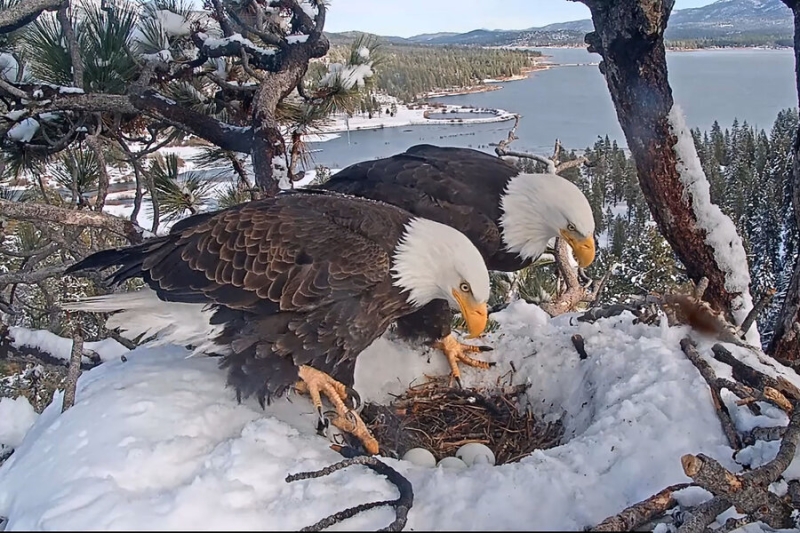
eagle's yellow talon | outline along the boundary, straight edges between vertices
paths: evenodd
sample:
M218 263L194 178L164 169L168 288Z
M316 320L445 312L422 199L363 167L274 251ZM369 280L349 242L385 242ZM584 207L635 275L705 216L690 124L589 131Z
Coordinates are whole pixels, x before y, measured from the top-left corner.
M331 418L331 423L342 431L353 435L361 441L367 453L371 455L377 454L379 450L378 442L371 434L357 412L347 408L344 402L347 398L347 387L327 374L306 365L302 365L297 372L301 380L294 385L299 393L308 393L311 397L312 402L319 412L323 412L320 393L324 393L336 410L336 416Z
M432 347L442 350L448 360L451 370L451 377L454 378L459 385L461 384L461 376L458 364L460 362L470 366L486 370L495 364L474 359L466 354L487 351L485 347L479 346L475 346L459 343L451 333L449 335L434 343Z

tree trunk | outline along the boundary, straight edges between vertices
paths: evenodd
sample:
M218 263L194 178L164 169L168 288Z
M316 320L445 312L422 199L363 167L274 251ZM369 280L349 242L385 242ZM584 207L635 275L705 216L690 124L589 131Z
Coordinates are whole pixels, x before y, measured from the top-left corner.
M252 155L255 183L265 198L277 195L280 191L278 180L274 175L272 162L275 157L283 155L285 148L283 138L276 115L277 104L288 95L300 82L308 67L309 55L304 48L292 47L285 53L280 71L267 73L261 82L253 102L253 140Z
M640 185L651 212L661 232L685 267L689 277L697 283L704 276L710 281L705 298L713 307L725 313L731 321L733 301L739 294L728 292L725 287L726 275L714 258L714 249L705 242L706 232L698 226L691 199L681 181L677 167L677 154L673 148L677 141L668 118L674 102L667 75L666 53L663 36L675 0L580 0L590 8L595 31L586 36L589 51L601 54L600 71L604 74L621 126L635 161Z
M796 257L794 270L779 317L776 321L773 337L768 348L769 353L777 358L789 360L800 360L800 295L800 261ZM796 135L793 150L793 208L796 221L800 228L800 128ZM798 99L800 103L800 4L795 0L782 0L793 11L795 32L794 37L795 65L796 83L798 94Z

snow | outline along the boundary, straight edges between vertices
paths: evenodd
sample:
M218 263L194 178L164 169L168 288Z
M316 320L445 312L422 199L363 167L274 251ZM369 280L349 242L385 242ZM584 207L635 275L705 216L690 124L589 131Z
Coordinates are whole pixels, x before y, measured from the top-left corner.
M19 109L17 110L12 110L5 114L5 118L6 118L12 121L17 121L28 113L28 109Z
M9 327L10 336L13 340L12 345L17 348L26 347L36 348L59 359L69 360L72 346L72 339L61 337L47 330L33 330L16 326ZM129 350L115 340L110 338L99 341L88 341L84 343L84 351L95 351L102 361L108 361L119 357L123 354L127 354Z
M18 142L29 142L35 135L39 128L39 122L32 118L26 118L12 127L12 128L7 131L8 138Z
M171 51L167 50L162 50L157 53L151 54L144 54L140 57L146 61L156 61L169 62L173 61L173 57Z
M683 113L677 105L673 105L669 115L672 130L678 140L675 146L678 161L677 165L680 178L690 197L699 227L706 231L706 243L713 249L716 263L725 274L725 289L731 293L741 293L733 302L732 310L737 323L741 324L753 306L752 298L749 290L750 278L746 253L741 239L732 221L710 200L710 186L702 168L690 131L686 125ZM755 322L747 333L746 340L755 346L760 346L760 337Z
M365 60L369 59L370 55L370 51L369 48L365 47L360 47L358 50L358 54L360 58Z
M313 20L314 20L317 14L317 9L313 6L311 4L308 0L301 0L299 3L300 8Z
M19 64L12 54L3 51L0 55L0 77L10 82L16 82L19 70Z
M188 350L178 346L142 347L127 353L127 363L115 358L81 375L75 405L62 415L60 391L34 424L10 459L0 469L0 515L8 517L7 530L36 529L247 529L296 530L344 508L368 501L396 498L396 488L364 467L353 467L322 478L286 484L286 474L322 468L341 459L315 431L316 414L308 398L294 393L261 410L253 398L238 405L215 358L187 358ZM412 482L415 498L406 530L581 530L674 483L688 481L679 462L684 453L703 453L738 471L714 410L706 383L680 350L679 341L689 328L634 324L630 313L592 323L576 322L574 314L551 319L537 306L519 301L492 316L501 326L481 341L496 348L480 356L498 364L489 370L461 368L466 386L493 385L511 375L514 383L531 383L528 400L534 413L552 418L564 415L565 443L548 450L539 450L518 463L453 470L417 466L407 461L382 458ZM364 399L382 400L429 375L444 375L448 370L444 356L397 340L388 332L362 353L357 362L355 387ZM394 514L385 508L350 519L336 529L374 530L389 523ZM709 497L706 492L694 488L675 495L680 502L698 504ZM569 339L575 332L583 335L589 358L581 361ZM758 461L770 460L775 450L761 444L747 452ZM776 363L774 370L797 385L800 377ZM701 338L697 349L711 363L710 342ZM751 351L728 345L735 357L754 359ZM786 422L765 409L763 425Z
M290 44L301 43L305 43L310 35L300 34L302 35L291 35L287 37L287 42Z
M404 127L414 125L467 125L472 124L501 122L513 120L516 115L503 109L473 108L456 105L448 105L444 107L435 107L427 105L416 106L412 109L403 104L394 103L397 110L394 116L384 113L380 115L374 114L371 119L366 115L356 115L349 118L342 114L332 114L330 123L319 126L319 130L326 133L336 133L357 130L380 129L390 127ZM476 112L476 118L465 118L460 121L453 119L427 118L425 112L436 113L448 113L452 111L459 113L465 113ZM390 105L384 104L384 108Z
M354 65L344 65L340 63L331 63L328 67L328 72L324 75L320 81L320 85L332 87L336 85L340 85L346 90L350 90L357 86L360 88L364 87L366 78L373 77L372 62Z
M21 396L15 399L6 397L0 398L0 450L3 447L16 448L21 444L26 434L30 428L35 422L38 416L34 409L25 397Z
M275 49L267 49L256 46L251 40L243 37L239 32L229 37L218 38L208 37L202 42L212 50L220 47L224 47L231 42L239 42L246 46L253 51L266 55L270 55L275 53Z
M84 94L84 90L80 88L76 87L66 86L62 86L60 87L59 88L59 93L62 94Z
M159 21L161 27L168 36L179 37L186 36L191 33L191 20L188 20L181 15L168 10L156 10L154 13L155 18Z

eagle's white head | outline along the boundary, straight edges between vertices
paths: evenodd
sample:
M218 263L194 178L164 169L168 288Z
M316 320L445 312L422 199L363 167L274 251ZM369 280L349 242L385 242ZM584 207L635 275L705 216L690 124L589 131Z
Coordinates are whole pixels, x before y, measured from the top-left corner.
M467 324L471 337L477 337L484 329L488 320L487 303L490 293L489 275L483 258L478 250L464 234L449 226L423 218L412 218L406 226L405 231L394 251L392 270L395 285L408 292L407 299L413 305L421 307L435 299L446 299L452 308L460 310Z
M593 235L595 228L594 217L588 200L578 187L568 180L555 174L531 174L521 173L510 180L501 199L501 208L503 212L501 217L502 235L507 250L518 254L525 259L535 259L543 253L551 238L562 236L570 245L580 267L587 267L595 258L595 244Z

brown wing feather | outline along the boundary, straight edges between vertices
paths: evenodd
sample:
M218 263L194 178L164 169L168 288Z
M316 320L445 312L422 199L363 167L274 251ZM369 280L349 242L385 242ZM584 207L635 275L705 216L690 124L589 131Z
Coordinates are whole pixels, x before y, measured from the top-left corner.
M327 194L288 194L190 218L176 224L170 234L127 249L101 252L76 265L73 270L123 265L111 278L116 282L140 275L163 300L213 304L217 310L211 322L225 326L216 343L232 347L232 353L224 357L222 366L229 368L229 382L241 397L255 393L261 401L280 393L297 380L297 365L309 364L352 386L355 357L397 318L413 310L390 280L390 256L409 218L408 213L386 204L331 193Z

